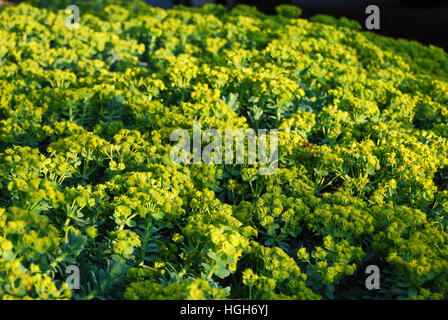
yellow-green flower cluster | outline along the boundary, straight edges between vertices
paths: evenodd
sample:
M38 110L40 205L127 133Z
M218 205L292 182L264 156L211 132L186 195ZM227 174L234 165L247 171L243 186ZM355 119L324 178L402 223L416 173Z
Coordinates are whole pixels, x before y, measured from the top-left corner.
M356 22L324 16L301 20L299 8L278 6L277 15L267 16L248 6L238 6L230 11L219 5L207 5L200 9L183 7L166 10L150 7L140 1L79 2L81 17L79 29L66 28L66 1L31 0L28 4L0 8L0 299L122 299L355 299L370 295L374 298L447 299L448 291L448 55L442 49L364 32ZM171 134L176 128L190 129L199 120L203 129L279 129L278 170L273 175L260 175L260 164L197 164L185 166L170 161ZM369 265L380 266L382 290L373 294L364 287L365 269ZM65 282L67 266L78 265L80 272L80 288L70 290Z

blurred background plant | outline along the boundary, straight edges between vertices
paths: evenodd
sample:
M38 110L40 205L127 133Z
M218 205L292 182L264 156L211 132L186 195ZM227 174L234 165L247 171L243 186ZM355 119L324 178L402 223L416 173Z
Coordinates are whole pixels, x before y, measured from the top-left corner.
M427 45L432 44L443 48L448 52L448 1L442 0L428 0L424 1L414 0L341 0L337 1L331 0L145 0L148 4L166 9L178 5L201 7L208 3L215 3L224 5L229 9L241 4L255 7L262 12L268 14L276 14L275 7L282 4L290 4L298 6L303 10L303 17L308 18L318 14L329 15L335 17L345 17L359 22L363 28L366 17L365 8L369 5L378 5L381 11L381 29L374 32L396 38L404 38L418 41ZM0 5L24 2L19 0L0 0ZM71 0L72 3L84 1Z

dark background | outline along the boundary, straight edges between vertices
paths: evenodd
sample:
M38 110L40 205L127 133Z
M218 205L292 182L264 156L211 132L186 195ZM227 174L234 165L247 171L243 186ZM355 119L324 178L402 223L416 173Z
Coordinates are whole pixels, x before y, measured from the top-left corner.
M367 6L373 4L378 6L380 10L380 30L375 30L377 33L396 38L400 38L413 39L425 44L432 44L444 48L448 53L448 1L424 0L400 0L345 0L341 1L323 0L291 0L296 4L303 9L303 16L308 17L320 13L328 14L337 17L345 16L345 17L356 20L365 28L365 20L367 16L365 10Z
M302 17L308 18L316 14L325 14L337 17L345 17L359 21L364 28L366 16L365 10L368 5L377 5L380 9L380 19L381 23L380 30L373 30L378 33L396 38L402 38L416 40L425 44L432 44L444 48L448 53L448 0L219 0L215 1L207 0L148 0L147 2L164 7L170 7L174 4L182 4L199 6L208 2L217 2L231 7L237 4L245 4L256 6L260 11L270 14L275 14L275 6L282 4L293 4L298 6L303 9Z

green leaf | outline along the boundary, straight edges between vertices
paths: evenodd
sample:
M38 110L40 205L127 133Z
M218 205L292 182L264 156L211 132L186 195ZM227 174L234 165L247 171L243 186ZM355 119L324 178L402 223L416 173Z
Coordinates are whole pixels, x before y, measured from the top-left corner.
M216 269L214 273L220 278L223 279L230 275L229 269L228 271L226 268L219 268L217 269Z
M164 213L162 211L158 210L151 213L151 214L154 219L159 220L163 219L164 215Z
M216 260L218 259L218 256L212 251L208 251L207 254L211 259Z
M418 294L417 291L417 289L412 287L408 289L408 294L410 297L415 296Z

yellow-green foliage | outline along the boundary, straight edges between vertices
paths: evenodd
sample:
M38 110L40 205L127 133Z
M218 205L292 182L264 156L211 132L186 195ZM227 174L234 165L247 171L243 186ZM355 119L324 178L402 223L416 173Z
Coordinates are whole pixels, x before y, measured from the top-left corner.
M137 1L122 2L80 2L80 29L67 29L65 7L69 1L31 1L34 6L26 4L0 9L0 295L4 299L126 298L131 299L318 299L322 298L439 299L448 298L448 56L442 49L403 40L395 40L362 31L354 21L318 16L310 21L299 18L300 10L282 6L276 16L266 16L250 7L240 5L228 13L223 6L208 5L201 9L179 7L172 10L155 9ZM177 128L191 129L194 121L201 121L202 129L279 128L279 167L275 175L259 175L259 165L181 165L170 162L170 133ZM381 271L381 291L368 291L364 285L366 265L377 264ZM65 282L65 267L74 264L80 266L81 288L70 290Z

